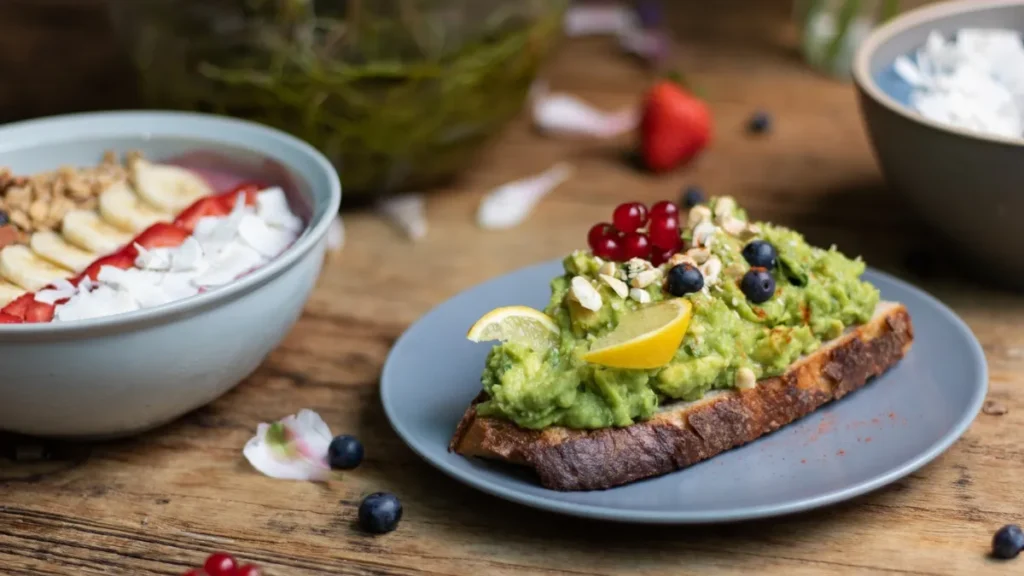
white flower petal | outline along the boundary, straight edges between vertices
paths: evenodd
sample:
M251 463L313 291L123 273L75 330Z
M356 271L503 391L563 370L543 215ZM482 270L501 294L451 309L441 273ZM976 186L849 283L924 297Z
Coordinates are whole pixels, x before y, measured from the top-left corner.
M496 188L486 195L479 207L477 214L478 223L482 228L495 229L509 228L519 224L524 220L540 200L572 175L574 168L569 164L561 162L541 174L507 183Z
M417 241L427 236L428 227L425 212L425 203L422 194L414 193L393 197L378 203L377 208L380 213L405 233L408 238Z
M338 252L343 248L345 241L345 231L343 221L341 216L339 213L331 223L327 232L327 249L332 252Z
M574 4L566 11L563 21L564 34L569 37L615 34L625 29L638 26L636 15L628 5L620 3L602 4Z
M268 440L268 434L271 430L271 425L264 423L258 425L256 435L247 442L242 453L254 468L265 475L278 479L324 481L332 477L332 472L326 463L327 451L332 437L330 430L318 414L310 410L302 410L298 414L284 418L280 422L288 431L289 450L282 451Z
M633 131L637 128L640 116L638 110L634 106L610 114L599 110L573 95L549 92L544 83L538 82L533 89L531 97L532 112L534 124L540 131L550 134L564 134L588 136L602 138L609 138Z

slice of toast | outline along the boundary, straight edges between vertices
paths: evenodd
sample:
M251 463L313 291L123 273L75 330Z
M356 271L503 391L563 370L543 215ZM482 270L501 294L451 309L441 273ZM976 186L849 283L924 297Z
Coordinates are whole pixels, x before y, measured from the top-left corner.
M539 430L523 429L503 419L476 416L475 405L487 398L482 392L465 412L448 449L466 457L481 457L532 467L545 487L563 491L604 489L682 469L763 436L810 413L831 400L841 398L892 367L909 351L914 335L909 313L901 303L881 302L870 321L825 344L790 367L783 375L761 380L750 390L712 391L696 402L675 402L663 405L651 419L625 427L589 431L555 427Z

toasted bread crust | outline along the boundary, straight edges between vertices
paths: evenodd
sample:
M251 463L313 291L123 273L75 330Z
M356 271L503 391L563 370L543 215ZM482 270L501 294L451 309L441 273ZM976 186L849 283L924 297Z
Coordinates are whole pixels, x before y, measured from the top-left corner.
M670 404L646 421L631 426L590 431L554 427L538 431L521 428L506 420L476 416L475 404L487 398L483 392L466 411L451 442L450 450L465 456L500 460L531 467L536 471L544 487L564 491L604 489L682 469L753 440L809 414L826 403L854 391L898 362L909 350L914 336L909 312L900 304L887 304L880 307L870 322L822 347L778 377L761 380L754 389L710 394L698 402Z

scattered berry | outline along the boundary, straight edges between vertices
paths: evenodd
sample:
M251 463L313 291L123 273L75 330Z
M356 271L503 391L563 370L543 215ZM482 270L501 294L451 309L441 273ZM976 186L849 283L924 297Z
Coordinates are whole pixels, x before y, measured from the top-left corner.
M383 492L379 492L367 496L360 505L358 512L359 525L365 531L376 534L388 533L396 529L398 524L402 517L403 509L401 503L395 495Z
M699 186L691 185L685 189L682 199L682 204L685 208L690 209L699 204L703 203L705 199L703 191Z
M663 250L654 246L651 257L651 263L655 266L660 266L669 260L674 255L678 252L678 248Z
M4 211L0 210L0 226L6 225L10 222L8 214Z
M774 278L765 268L759 267L755 267L748 271L743 277L741 281L740 287L747 299L754 303L762 303L770 299L774 294L776 288L776 284Z
M649 219L652 221L665 217L670 216L678 217L679 209L675 203L668 201L660 201L653 205L649 213Z
M748 131L755 134L761 134L770 131L771 127L771 117L767 112L761 111L756 111L748 122Z
M182 576L208 576L206 572L201 569L193 569L184 573Z
M680 297L686 294L700 291L704 286L704 279L702 273L695 267L691 264L685 263L673 267L668 271L666 285L667 291L674 296Z
M679 248L682 242L679 231L679 224L676 216L666 216L656 219L652 219L649 228L649 233L651 244L658 248L665 250Z
M332 440L328 449L328 463L331 468L337 470L348 470L356 468L361 462L363 458L364 452L363 446L359 440L353 436L347 435L339 435Z
M992 555L997 558L1002 559L1011 559L1017 557L1024 547L1024 532L1019 525L1006 525L999 529L994 535L992 545Z
M617 238L610 236L606 236L599 241L596 245L592 246L592 250L593 254L605 260L614 261L623 261L623 254L621 244Z
M622 259L627 260L634 258L649 259L651 252L651 244L647 236L640 232L625 234L621 242L622 250Z
M742 255L747 262L753 267L760 267L769 270L774 269L777 263L777 253L774 247L769 242L762 240L753 240L746 245L742 250Z
M643 157L649 170L656 173L662 173L687 163L700 154L712 139L713 121L710 111L705 103L688 92L675 82L667 80L656 83L646 94L642 108L639 132Z
M251 564L248 564L239 568L234 572L234 576L262 576L262 571L258 567Z
M612 224L603 222L595 225L588 231L588 244L592 250L606 237L613 236L615 235L615 230Z
M217 552L209 556L205 562L203 567L206 573L210 576L233 576L238 563L231 555L221 552Z
M647 208L642 204L638 202L631 202L622 204L615 208L613 215L613 223L616 229L623 233L629 233L634 232L643 227L647 221Z

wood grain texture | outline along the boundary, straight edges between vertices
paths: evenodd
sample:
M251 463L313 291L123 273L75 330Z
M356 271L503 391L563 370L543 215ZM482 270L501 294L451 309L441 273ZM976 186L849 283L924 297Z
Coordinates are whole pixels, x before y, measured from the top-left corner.
M1003 416L980 415L963 439L930 466L878 492L826 510L776 521L698 528L623 526L563 518L500 501L458 484L420 461L390 430L377 399L377 380L387 351L405 327L443 299L495 275L562 254L582 244L589 224L607 217L616 202L633 199L649 202L678 194L683 185L695 183L714 193L732 194L757 217L803 228L815 243L834 243L874 264L909 277L900 264L911 250L937 244L885 185L868 148L851 88L807 72L794 53L795 32L787 21L788 1L681 2L672 22L682 42L678 62L705 91L716 116L717 134L712 150L690 168L658 179L635 173L618 162L623 142L600 144L540 139L521 120L510 127L459 184L429 197L430 234L421 244L409 245L392 229L368 213L348 216L349 246L328 264L299 324L256 373L220 400L160 430L129 440L61 449L54 461L31 464L6 461L15 440L0 443L0 574L15 576L129 574L135 576L178 575L213 550L227 549L279 576L343 575L647 575L773 573L792 575L885 574L1003 574L1020 568L985 559L991 534L998 526L1024 517L1022 436L1024 432L1024 298L978 286L941 261L943 274L922 284L961 314L983 343L991 370L991 398L1009 409ZM358 434L366 444L366 463L339 482L323 485L272 480L252 472L239 452L258 424L306 407L320 411L334 431ZM547 74L553 85L584 95L598 106L613 108L632 103L648 78L606 39L571 42L554 59ZM544 201L521 229L486 234L475 227L472 214L484 191L497 184L545 168L561 157L575 162L579 174ZM379 538L363 535L353 528L358 500L374 490L393 490L405 503L405 518L399 531ZM95 105L107 85L86 79L108 77L114 63L92 63L73 72L80 99L65 94L46 105L47 112ZM8 117L40 113L29 86L2 85L0 101ZM743 133L744 122L755 107L772 111L776 128L769 137L753 139ZM0 59L10 67L14 50L36 45L17 42L11 18L2 18ZM18 0L2 6L31 4L41 27L40 7L56 0ZM101 22L99 15L77 7L79 21Z

